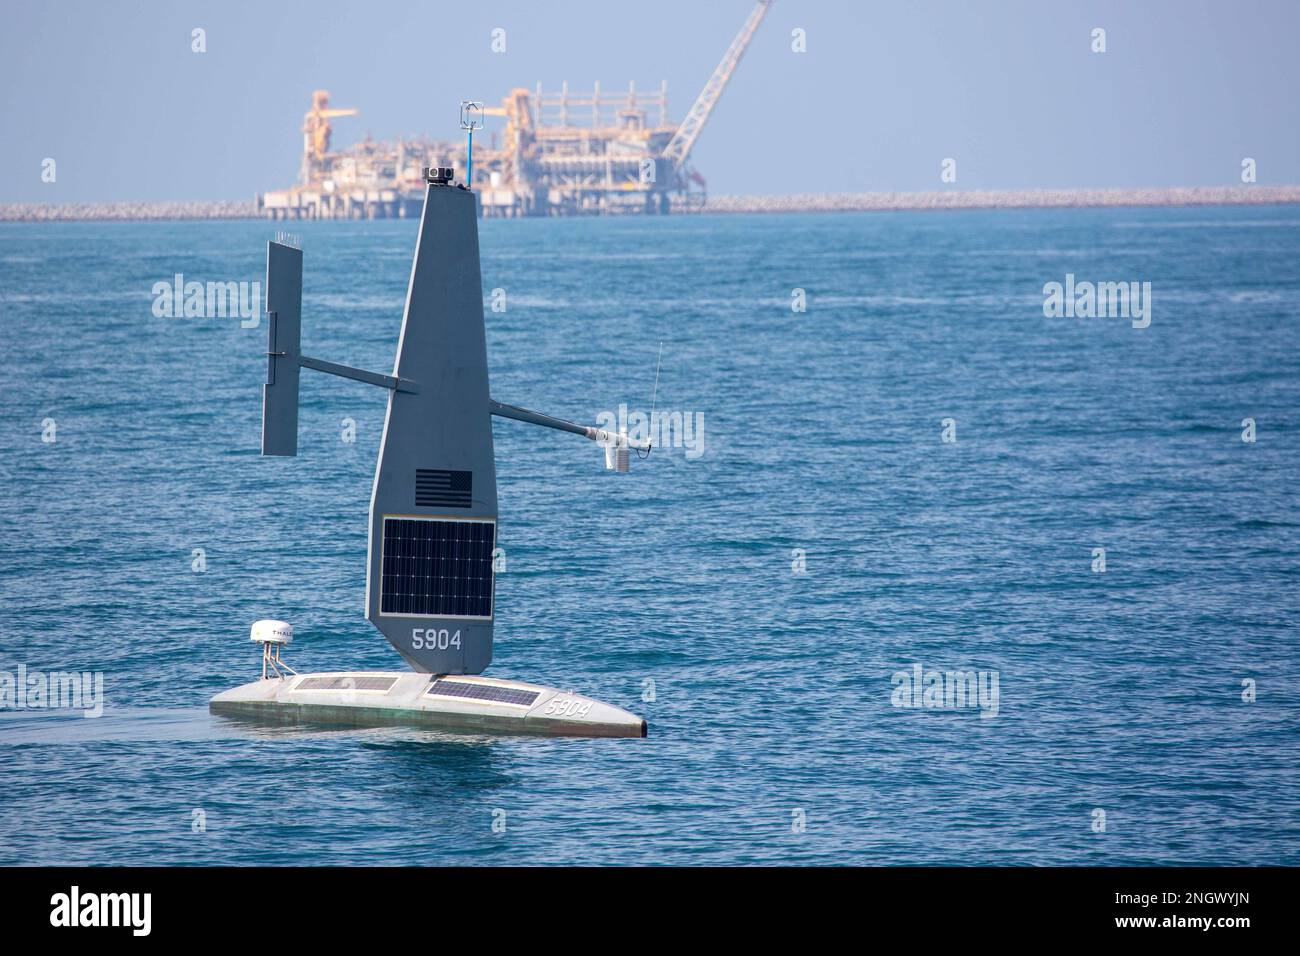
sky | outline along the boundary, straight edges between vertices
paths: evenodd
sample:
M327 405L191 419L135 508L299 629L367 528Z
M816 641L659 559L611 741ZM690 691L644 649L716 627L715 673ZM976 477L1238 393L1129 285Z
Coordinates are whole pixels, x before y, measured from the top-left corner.
M1260 184L1300 184L1300 0L776 0L691 155L713 194L1216 185L1240 184L1242 159L1253 158ZM413 134L458 138L458 103L466 97L496 103L514 86L579 89L669 85L670 118L681 120L754 4L751 0L484 0L459 3L366 1L0 0L0 202L240 199L293 183L301 154L300 125L313 89L328 89L334 105L360 107L360 116L336 120L334 145ZM191 51L191 30L206 30L206 53ZM44 159L56 159L56 182L41 181ZM955 159L956 182L941 182L943 160ZM1106 52L1092 52L1095 28L1105 29ZM492 52L493 30L505 30L505 52ZM804 30L805 52L792 50L794 30Z

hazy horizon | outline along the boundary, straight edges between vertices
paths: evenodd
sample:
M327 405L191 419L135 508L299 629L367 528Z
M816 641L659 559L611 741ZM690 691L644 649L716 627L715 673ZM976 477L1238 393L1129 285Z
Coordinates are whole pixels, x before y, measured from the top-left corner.
M1300 4L1282 2L1214 3L1021 2L889 4L776 0L691 156L714 194L1241 185L1241 160L1255 159L1259 185L1300 184L1300 129L1293 100L1300 74L1291 46L1300 26ZM301 152L301 123L312 89L329 89L335 106L359 107L362 115L336 120L334 146L414 134L457 139L457 103L468 96L494 104L515 86L625 89L629 80L645 91L668 81L671 120L681 120L753 5L749 0L697 3L491 2L419 21L408 4L203 4L148 2L135 6L6 0L0 37L0 203L242 199L293 183ZM191 52L191 29L205 29L207 52ZM956 159L956 182L940 182L941 162ZM56 159L57 181L42 182L42 161ZM1106 53L1093 53L1092 30L1106 30ZM505 29L506 52L490 49L495 28ZM806 32L806 52L791 51L794 29Z

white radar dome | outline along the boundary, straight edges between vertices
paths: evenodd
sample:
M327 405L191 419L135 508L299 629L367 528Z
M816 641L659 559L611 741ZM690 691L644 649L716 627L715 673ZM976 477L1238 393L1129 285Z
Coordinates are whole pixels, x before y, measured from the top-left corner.
M293 640L293 627L288 623L280 620L264 619L253 623L251 631L251 641L264 644L289 645Z

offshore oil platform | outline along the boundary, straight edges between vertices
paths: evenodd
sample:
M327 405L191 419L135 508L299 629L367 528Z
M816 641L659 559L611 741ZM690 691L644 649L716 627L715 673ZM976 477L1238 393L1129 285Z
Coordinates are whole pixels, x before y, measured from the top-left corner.
M332 119L355 115L359 110L330 108L328 91L316 90L303 124L304 146L298 184L257 196L258 210L271 219L361 219L414 217L419 214L425 193L424 170L430 167L472 168L481 217L593 215L631 213L666 214L675 208L700 208L707 196L707 183L689 164L690 152L773 1L758 0L684 119L677 125L668 120L666 82L653 92L638 91L634 84L620 91L570 92L567 82L556 92L515 87L498 107L480 109L483 116L504 119L504 129L490 131L489 143L474 148L471 167L467 144L421 138L375 141L368 136L350 148L331 152Z

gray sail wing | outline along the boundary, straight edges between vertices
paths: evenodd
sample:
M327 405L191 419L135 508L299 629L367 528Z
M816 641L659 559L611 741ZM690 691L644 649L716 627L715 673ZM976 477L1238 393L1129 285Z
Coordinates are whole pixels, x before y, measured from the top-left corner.
M297 446L300 365L300 335L303 262L302 250L277 242L268 243L266 291L266 311L268 322L268 369L263 391L262 455L296 456Z
M417 671L444 674L477 674L489 666L492 650L497 501L475 200L473 193L450 185L430 184L427 191L393 376L417 384L416 391L391 390L371 500L366 605L368 618Z
M491 399L489 393L475 195L451 183L453 170L431 167L393 375L364 370L303 354L300 347L303 263L301 250L277 241L268 244L267 294L268 328L268 370L263 409L262 454L293 456L297 451L299 373L302 367L387 389L388 405L370 504L366 616L416 671L440 674L479 674L491 663L494 614L497 495L491 420L495 416L583 436L604 446L607 468L626 472L630 448L650 453L650 442Z

